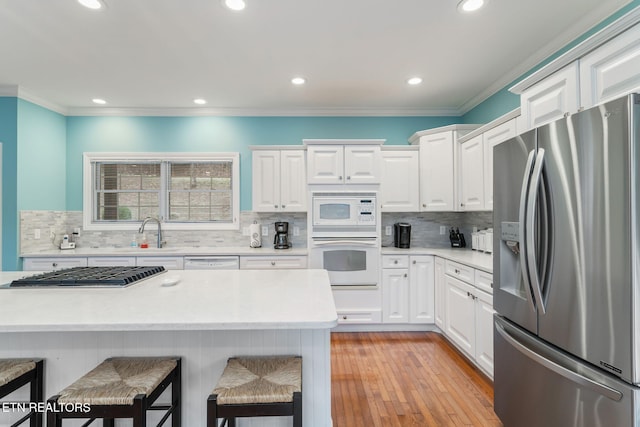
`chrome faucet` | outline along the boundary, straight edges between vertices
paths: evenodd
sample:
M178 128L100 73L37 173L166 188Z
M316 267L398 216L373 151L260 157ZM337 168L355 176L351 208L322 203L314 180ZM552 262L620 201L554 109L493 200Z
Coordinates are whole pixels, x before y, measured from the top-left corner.
M149 221L154 221L156 222L158 226L157 239L157 248L162 248L163 246L166 242L162 240L162 237L161 222L158 218L152 217L146 217L143 221L139 229L139 233L143 233L146 225Z

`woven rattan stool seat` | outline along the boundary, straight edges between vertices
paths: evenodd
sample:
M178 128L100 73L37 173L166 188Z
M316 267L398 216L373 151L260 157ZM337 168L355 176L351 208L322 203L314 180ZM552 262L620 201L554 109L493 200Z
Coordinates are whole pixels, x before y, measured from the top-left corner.
M58 403L85 403L93 405L132 405L137 394L149 395L171 372L177 366L176 358L109 358L59 393Z
M241 358L230 358L218 383L212 393L217 396L218 405L293 402L293 392L301 392L302 372L302 362L300 357L243 357Z
M0 359L0 386L7 384L22 375L36 368L36 364L34 360L30 359Z

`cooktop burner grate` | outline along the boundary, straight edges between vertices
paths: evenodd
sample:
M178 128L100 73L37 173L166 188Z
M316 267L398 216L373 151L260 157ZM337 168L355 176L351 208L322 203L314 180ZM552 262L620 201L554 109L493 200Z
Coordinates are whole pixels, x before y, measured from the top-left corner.
M11 283L10 287L72 286L79 287L125 287L139 281L161 273L165 271L164 266L124 267L109 267L102 266L98 267L76 267L49 272L35 275L16 280Z

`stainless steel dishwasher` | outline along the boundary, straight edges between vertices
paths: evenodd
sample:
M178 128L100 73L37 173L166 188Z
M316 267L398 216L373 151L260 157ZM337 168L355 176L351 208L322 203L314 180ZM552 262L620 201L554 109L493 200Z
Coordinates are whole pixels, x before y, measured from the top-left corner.
M222 270L239 269L239 256L204 256L200 257L184 257L184 270Z

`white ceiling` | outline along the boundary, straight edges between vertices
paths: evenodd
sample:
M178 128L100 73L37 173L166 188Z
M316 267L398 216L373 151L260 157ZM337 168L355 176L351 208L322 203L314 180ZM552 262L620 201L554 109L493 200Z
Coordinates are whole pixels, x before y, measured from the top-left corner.
M0 0L0 84L5 92L17 87L19 95L66 114L82 114L135 111L199 114L260 115L452 115L463 114L622 6L629 0L491 0L485 8L471 15L457 12L457 0L247 0L246 10L236 13L223 7L220 0L105 0L107 7L101 11L88 10L73 0ZM290 79L299 74L309 81L301 87L291 85ZM425 82L415 87L406 85L407 77L420 76ZM98 97L108 100L107 108L94 106L91 99ZM196 107L192 101L199 96L209 101L205 107Z

